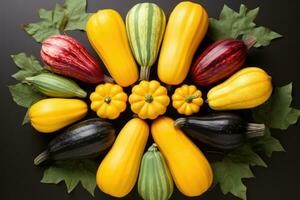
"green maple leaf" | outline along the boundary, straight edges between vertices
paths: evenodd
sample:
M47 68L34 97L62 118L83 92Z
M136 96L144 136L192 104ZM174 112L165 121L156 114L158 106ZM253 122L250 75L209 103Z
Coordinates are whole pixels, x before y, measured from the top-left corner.
M284 130L288 128L291 125L296 123L300 115L300 110L291 107L292 97L292 83L289 84L282 87L276 88L275 89L271 97L267 102L260 106L252 110L253 118L258 122L265 123L268 127L272 128L276 128Z
M43 177L41 181L42 183L46 183L57 184L64 181L66 185L68 193L72 192L76 186L80 183L90 194L94 196L94 192L96 185L96 178L95 176L97 169L98 164L94 160L86 159L85 160L61 161L53 164L44 171Z
M241 4L239 12L236 12L225 4L220 14L219 19L210 18L209 31L209 36L214 40L226 38L236 38L241 37L246 40L249 37L256 37L256 43L254 47L266 46L269 45L271 40L281 37L281 35L268 29L264 27L256 27L254 21L259 11L259 7L248 11L248 9L245 5Z
M26 77L29 77L34 76L40 73L45 70L36 58L33 56L32 55L28 56L24 53L18 53L20 54L12 55L11 56L15 64L18 66L19 70L18 72L12 75L12 77L19 81L24 81Z
M86 13L86 0L66 0L63 5L57 4L54 10L50 10L40 9L39 11L40 21L35 23L31 23L24 26L24 30L30 35L38 42L41 42L47 38L53 35L61 34L68 30L85 30L85 25L90 15L89 13Z

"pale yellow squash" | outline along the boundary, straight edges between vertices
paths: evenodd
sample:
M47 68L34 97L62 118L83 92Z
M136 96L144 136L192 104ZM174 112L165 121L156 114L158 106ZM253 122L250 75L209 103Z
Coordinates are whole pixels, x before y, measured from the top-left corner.
M129 121L123 128L119 134L113 146L109 152L101 163L98 169L96 177L97 185L103 192L115 197L123 197L129 193L132 189L137 181L140 164L148 137L149 133L149 128L146 122L138 118L134 118Z
M124 87L129 86L137 81L139 76L138 69L131 51L126 31L125 24L122 18L118 12L114 10L110 9L99 10L99 11L91 16L88 21L86 26L86 30L88 38L91 44L101 58L110 74L115 81L120 85Z
M211 167L209 163L197 146L193 144L191 140L179 129L176 129L173 124L175 122L171 118L165 117L160 117L154 121L151 127L151 132L154 140L157 145L164 156L166 160L174 181L176 185L180 192L189 197L198 196L202 194L208 190L212 183L213 179L213 175Z

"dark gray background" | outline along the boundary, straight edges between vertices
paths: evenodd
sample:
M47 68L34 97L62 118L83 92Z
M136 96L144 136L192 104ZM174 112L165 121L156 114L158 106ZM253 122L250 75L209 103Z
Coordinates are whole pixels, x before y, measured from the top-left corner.
M38 134L29 126L21 127L21 122L26 110L18 106L13 102L6 86L15 82L10 77L17 69L8 55L23 52L39 57L40 46L21 29L21 24L38 20L37 9L42 8L52 9L57 1L41 0L11 0L7 1L1 0L0 5L0 18L1 22L0 39L0 70L0 84L1 94L0 103L1 107L0 112L1 131L0 136L0 151L1 155L0 174L0 191L1 199L6 200L26 199L37 200L72 199L76 200L93 199L89 194L79 187L68 196L64 184L54 185L48 185L39 183L42 176L42 170L33 166L33 159L44 147L50 136ZM256 21L260 25L264 25L282 34L284 38L273 42L270 47L252 50L247 60L247 66L261 66L272 75L274 84L278 86L294 81L294 106L300 108L300 93L299 64L298 66L300 38L299 24L300 14L299 9L300 3L296 0L287 1L273 0L266 0L262 1L256 0L241 1L233 0L229 1L213 0L198 1L206 8L210 16L217 17L224 3L235 9L239 8L240 3L244 3L251 8L260 7L261 11ZM248 200L255 200L274 199L272 200L295 199L299 196L300 164L299 158L300 152L299 144L300 140L299 125L290 127L287 132L273 131L276 137L281 141L287 152L283 153L277 153L270 159L266 159L269 169L254 168L254 172L257 178L244 181L248 187ZM141 1L101 0L89 0L88 11L93 12L99 9L108 8L113 8L119 11L124 17L127 11L136 3ZM237 199L230 195L223 196L219 188L213 190L200 197L189 199L217 200L228 199ZM179 1L163 0L155 1L163 8L167 16ZM71 33L88 47L89 51L94 53L88 43L86 36L82 33ZM95 199L107 200L112 198L102 193L97 189ZM125 199L139 199L135 188ZM178 200L187 199L176 191L172 198Z

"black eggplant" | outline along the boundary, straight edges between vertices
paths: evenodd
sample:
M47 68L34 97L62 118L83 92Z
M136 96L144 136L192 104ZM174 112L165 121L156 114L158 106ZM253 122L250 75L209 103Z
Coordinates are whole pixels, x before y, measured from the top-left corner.
M89 119L76 124L67 129L66 131L52 139L48 145L48 148L40 154L34 159L34 164L38 165L46 161L53 161L73 159L78 159L85 158L94 157L98 155L108 149L113 143L116 137L114 129L110 123L103 121L98 118L92 118L94 119Z
M239 116L235 114L231 113L217 113L209 115L200 117L188 117L176 119L174 123L175 127L181 128L183 131L191 137L196 139L206 144L217 148L226 150L236 148L243 144L248 138L263 136L265 129L265 124L248 123Z

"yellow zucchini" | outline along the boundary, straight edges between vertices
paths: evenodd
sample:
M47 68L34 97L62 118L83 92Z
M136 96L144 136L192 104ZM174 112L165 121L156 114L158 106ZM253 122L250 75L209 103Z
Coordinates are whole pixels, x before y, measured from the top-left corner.
M138 69L131 51L129 43L127 36L126 29L123 19L117 11L110 9L99 10L99 11L91 16L88 21L86 26L86 30L88 38L91 44L101 58L110 74L117 83L122 86L126 87L134 83L138 80Z
M132 189L137 181L140 164L148 137L149 133L149 128L146 122L138 118L134 118L127 123L123 128L119 134L113 146L109 152L101 163L98 169L96 177L97 185L103 192L115 197L123 197L129 193Z
M207 31L208 27L208 16L206 10L200 5L196 3L186 1L178 4L172 12L169 19L166 29L163 41L158 64L158 75L160 80L165 83L171 85L177 85L183 82L187 75L195 52L200 43L204 37Z
M151 132L154 140L157 145L164 156L166 160L174 181L176 185L180 192L189 197L198 196L202 194L208 190L212 183L213 179L213 175L211 167L209 163L203 154L181 130L174 127L174 122L171 118L165 117L160 117L154 121L151 127Z

